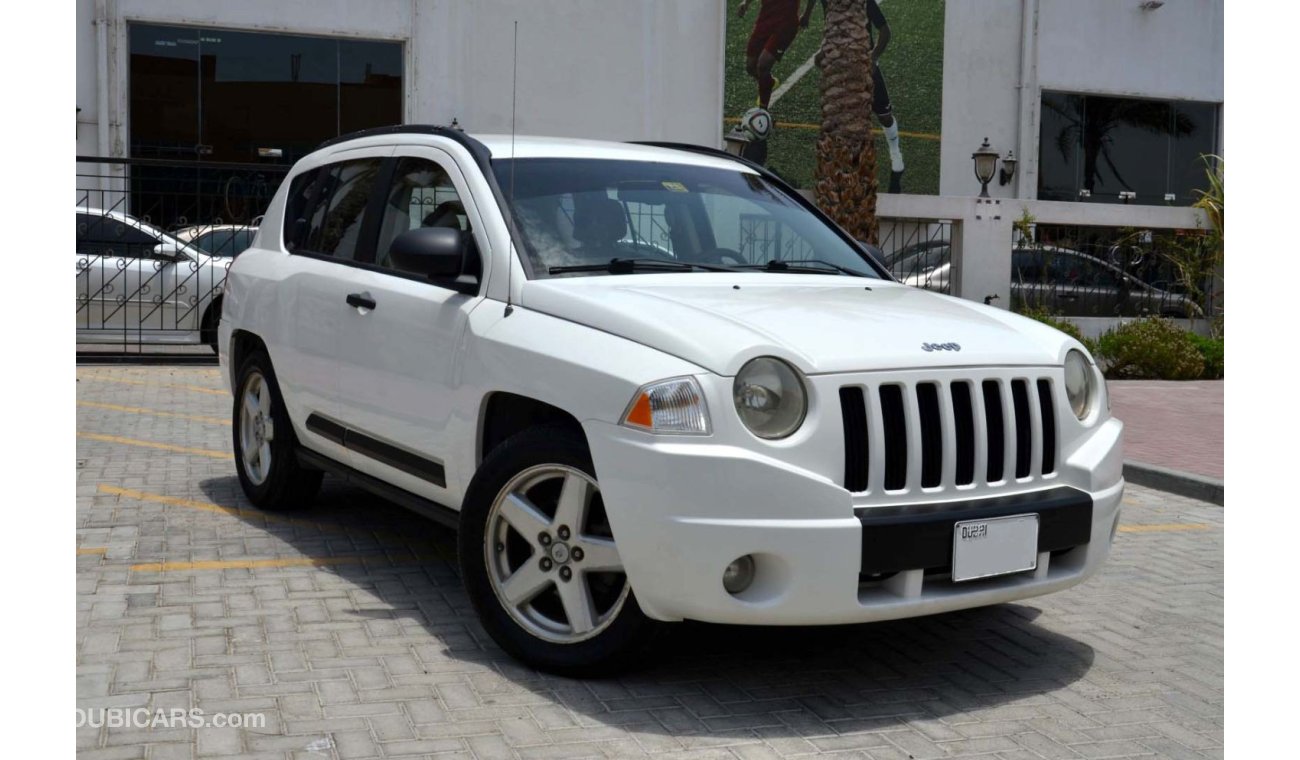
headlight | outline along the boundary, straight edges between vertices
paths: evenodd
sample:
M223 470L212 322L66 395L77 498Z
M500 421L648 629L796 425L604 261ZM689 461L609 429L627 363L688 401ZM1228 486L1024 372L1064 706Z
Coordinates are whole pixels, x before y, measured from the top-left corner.
M711 432L708 411L698 382L692 377L681 377L650 383L639 389L624 413L621 421L621 425L656 433L707 435Z
M784 361L770 357L759 357L745 364L735 378L733 389L734 402L741 421L755 435L767 439L779 439L792 435L801 425L807 412L807 393L799 373Z
M1088 416L1093 395L1094 373L1088 361L1082 352L1076 349L1071 349L1066 356L1064 364L1064 378L1066 395L1072 409L1078 419L1083 420Z

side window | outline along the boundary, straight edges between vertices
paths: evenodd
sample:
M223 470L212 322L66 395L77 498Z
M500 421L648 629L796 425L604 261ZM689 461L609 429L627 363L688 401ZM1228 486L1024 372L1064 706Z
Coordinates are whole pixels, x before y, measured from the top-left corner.
M1055 258L1053 254L1035 249L1018 249L1013 252L1013 280L1019 282L1050 282L1054 263L1051 259Z
M421 227L447 227L469 232L470 226L463 204L446 171L436 163L426 159L408 157L400 159L393 176L393 182L387 194L376 247L376 265L387 268L392 268L388 253L391 244L402 233Z
M367 207L382 165L381 158L368 158L344 162L328 167L321 196L312 215L306 247L310 252L347 259L354 259Z
M154 246L160 242L152 236L137 228L108 215L77 213L76 218L77 223L76 248L78 254L127 258L152 258Z
M213 230L198 237L193 241L194 245L205 252L215 256L230 256L231 238L231 230Z
M309 230L307 215L315 204L321 185L316 181L322 169L312 169L296 176L291 182L284 215L283 235L286 248L291 252L297 251L305 241Z

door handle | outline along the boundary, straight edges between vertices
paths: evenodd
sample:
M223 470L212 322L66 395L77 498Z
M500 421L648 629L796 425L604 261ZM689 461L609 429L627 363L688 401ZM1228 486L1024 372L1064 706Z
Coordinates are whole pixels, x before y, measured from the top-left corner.
M361 293L354 293L346 295L346 301L349 306L371 310L376 310L376 303L372 296L366 291Z

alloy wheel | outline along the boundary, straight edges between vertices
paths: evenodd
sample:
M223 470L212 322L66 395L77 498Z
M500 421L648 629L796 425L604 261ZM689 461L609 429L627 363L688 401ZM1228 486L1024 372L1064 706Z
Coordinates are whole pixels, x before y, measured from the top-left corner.
M511 479L499 493L489 512L484 547L486 564L494 593L513 620L531 634L549 642L565 644L580 642L596 636L611 624L625 604L630 590L595 479L574 467L554 464L528 468Z
M255 486L265 482L271 470L272 462L271 442L274 438L274 427L271 414L271 388L262 373L254 371L249 376L244 386L240 411L240 437L242 461L246 475Z

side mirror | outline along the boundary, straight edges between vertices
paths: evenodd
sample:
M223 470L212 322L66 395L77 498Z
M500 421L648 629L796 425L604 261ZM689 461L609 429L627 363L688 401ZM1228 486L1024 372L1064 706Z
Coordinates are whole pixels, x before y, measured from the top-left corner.
M174 263L187 260L187 258L180 250L177 246L171 243L160 243L155 245L152 252L153 258Z
M400 271L424 276L431 280L454 281L446 284L461 292L476 293L478 288L477 278L471 276L462 279L461 274L469 274L474 270L469 260L474 253L472 237L459 229L444 227L415 228L399 235L391 244L388 252L393 265Z

